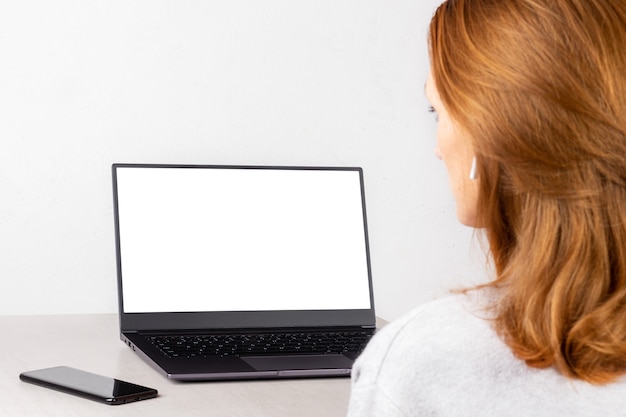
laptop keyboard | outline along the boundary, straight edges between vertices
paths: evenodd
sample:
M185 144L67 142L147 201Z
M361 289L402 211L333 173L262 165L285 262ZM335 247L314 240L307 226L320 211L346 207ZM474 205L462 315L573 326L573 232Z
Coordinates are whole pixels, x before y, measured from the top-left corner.
M188 335L164 336L148 336L148 340L170 358L184 357L231 356L277 354L297 354L305 353L314 354L361 353L367 343L372 336L374 332L362 331L352 331L348 332L291 333L255 334Z

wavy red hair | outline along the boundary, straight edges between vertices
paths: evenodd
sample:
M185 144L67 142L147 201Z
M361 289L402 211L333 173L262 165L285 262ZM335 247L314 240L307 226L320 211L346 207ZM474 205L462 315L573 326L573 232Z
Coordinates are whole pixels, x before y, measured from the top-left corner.
M533 367L555 366L562 374L594 383L607 383L626 373L626 2L622 0L448 0L439 7L430 24L429 41L432 73L438 92L451 117L470 134L478 161L479 195L479 224L483 225L497 277L487 286L498 287L503 297L496 308L495 327L515 354Z

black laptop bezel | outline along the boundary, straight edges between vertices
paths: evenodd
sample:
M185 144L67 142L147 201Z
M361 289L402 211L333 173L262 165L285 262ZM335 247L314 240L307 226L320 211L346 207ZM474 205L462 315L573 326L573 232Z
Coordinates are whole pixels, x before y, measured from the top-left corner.
M205 329L239 329L314 328L323 323L325 327L348 327L375 328L376 321L375 317L368 228L367 223L363 169L359 167L243 165L203 165L181 164L113 163L112 168L116 261L120 325L121 333L143 331L195 331ZM171 312L125 313L123 303L123 283L118 204L117 181L117 170L121 168L137 168L141 169L160 168L191 169L242 169L287 170L320 170L355 171L359 173L364 227L364 236L371 309L338 310L243 311L197 312Z

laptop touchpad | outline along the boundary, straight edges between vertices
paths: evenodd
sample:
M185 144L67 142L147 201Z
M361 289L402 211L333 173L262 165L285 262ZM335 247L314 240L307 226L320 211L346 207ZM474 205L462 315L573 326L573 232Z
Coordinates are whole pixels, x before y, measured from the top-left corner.
M282 370L328 369L348 369L352 367L353 361L342 355L338 354L329 354L327 355L273 356L254 356L242 357L240 358L259 371Z

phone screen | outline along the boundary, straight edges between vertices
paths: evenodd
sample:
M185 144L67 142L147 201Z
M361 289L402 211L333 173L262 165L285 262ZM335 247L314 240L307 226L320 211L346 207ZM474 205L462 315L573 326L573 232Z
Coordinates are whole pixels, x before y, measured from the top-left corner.
M157 390L146 387L65 366L59 366L35 371L25 372L19 375L21 380L27 382L108 404L115 405L157 397Z

